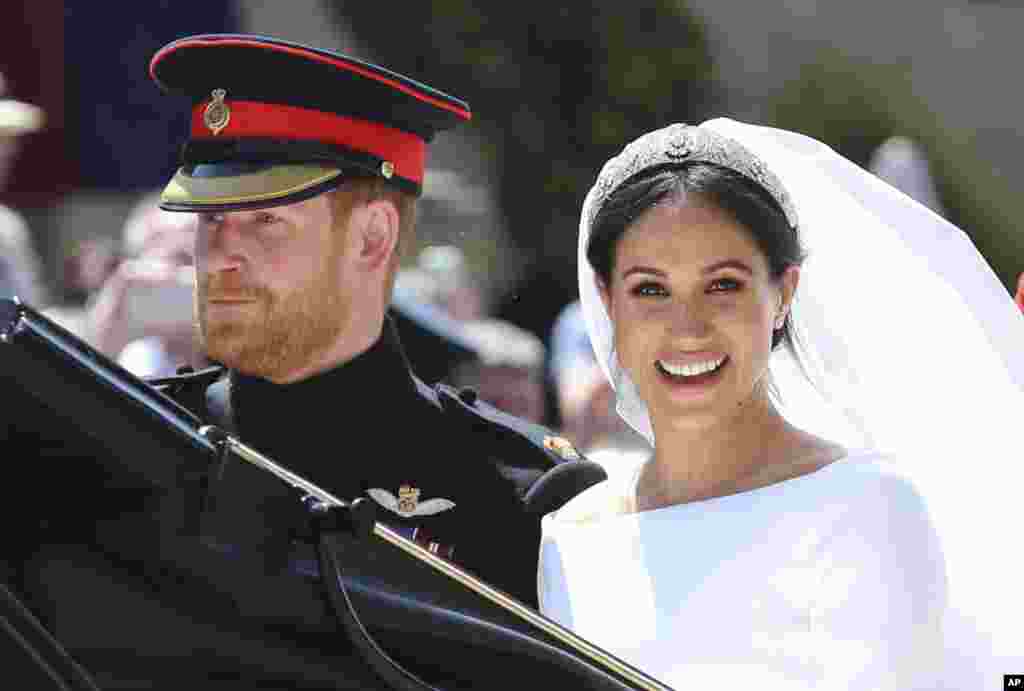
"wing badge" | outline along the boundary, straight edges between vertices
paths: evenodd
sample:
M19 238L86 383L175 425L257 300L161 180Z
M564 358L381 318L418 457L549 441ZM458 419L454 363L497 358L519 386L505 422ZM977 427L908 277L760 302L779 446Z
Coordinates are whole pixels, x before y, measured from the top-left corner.
M455 507L455 503L450 500L442 498L435 498L419 501L420 489L407 485L401 485L397 497L388 491L380 488L371 488L366 491L370 497L383 507L404 518L434 515Z

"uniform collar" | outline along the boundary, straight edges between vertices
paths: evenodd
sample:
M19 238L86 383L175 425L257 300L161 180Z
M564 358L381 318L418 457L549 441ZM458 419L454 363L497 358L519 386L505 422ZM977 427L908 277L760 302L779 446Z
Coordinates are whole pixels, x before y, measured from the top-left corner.
M423 481L414 478L405 465L419 456L424 430L437 431L441 412L420 394L389 318L381 335L373 346L348 362L304 380L283 385L232 371L230 391L232 414L239 439L342 498L361 496L368 487L384 487L395 493L400 483L411 481L426 491ZM345 459L372 457L374 462L359 461L358 473Z
M375 401L382 401L392 406L410 396L418 396L412 373L390 318L387 317L380 337L370 348L345 363L297 382L278 384L259 377L231 372L232 404L239 413L239 407L250 409L254 402L265 411L269 405L279 414L287 415L289 411L309 413L308 406L329 406L335 413L339 408L347 410L356 407L362 407Z

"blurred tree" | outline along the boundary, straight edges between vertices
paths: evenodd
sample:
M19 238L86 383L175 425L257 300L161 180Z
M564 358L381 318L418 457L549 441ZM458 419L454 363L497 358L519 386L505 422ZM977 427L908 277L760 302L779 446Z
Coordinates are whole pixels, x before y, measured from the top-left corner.
M525 254L527 266L519 286L497 306L499 315L544 337L559 309L577 295L575 262L578 219L583 199L604 161L641 133L672 121L694 121L700 113L714 71L703 27L680 0L638 0L630 2L568 0L525 6L503 0L438 0L401 4L399 19L392 3L324 1L339 23L348 27L390 68L466 99L475 114L472 126L484 136L484 154L501 173L496 196L513 241Z
M970 235L976 246L1011 292L1024 265L1024 234L1019 231L1019 219L1024 216L1024 199L1003 180L989 163L979 157L972 143L970 132L946 126L924 100L915 94L907 72L897 65L868 63L854 60L835 50L828 49L806 64L798 77L783 88L778 99L770 108L770 124L804 133L819 139L860 165L867 166L873 152L890 136L905 136L919 144L927 155L946 216Z

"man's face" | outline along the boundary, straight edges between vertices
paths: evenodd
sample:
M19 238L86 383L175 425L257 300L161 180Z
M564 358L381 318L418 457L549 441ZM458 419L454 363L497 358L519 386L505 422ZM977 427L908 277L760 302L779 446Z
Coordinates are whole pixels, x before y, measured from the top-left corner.
M309 200L266 210L199 214L196 242L197 280L195 307L200 339L209 358L241 372L271 379L281 378L303 367L334 344L344 330L349 313L349 299L340 279L344 249L344 224L334 224L332 207L326 194Z

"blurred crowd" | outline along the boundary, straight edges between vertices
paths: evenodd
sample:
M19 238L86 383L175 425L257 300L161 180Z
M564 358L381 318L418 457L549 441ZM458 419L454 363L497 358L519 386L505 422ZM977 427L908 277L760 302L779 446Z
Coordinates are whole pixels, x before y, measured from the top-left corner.
M488 313L489 300L458 246L430 246L421 250L397 276L393 309L418 331L407 345L414 368L424 377L474 389L480 398L513 415L555 428L581 451L600 463L607 456L644 458L650 447L616 415L614 394L590 346L578 301L567 303L545 333L538 335ZM211 364L198 349L193 326L193 215L161 211L156 191L141 196L118 232L82 242L67 256L59 285L44 280L43 264L27 221L14 210L0 205L0 297L15 296L35 307L140 378L171 376L184 367L197 368ZM879 147L869 166L877 175L942 215L943 211L924 156L911 140L896 136ZM46 116L39 108L3 96L3 82L0 76L0 191L23 135L39 130ZM418 351L431 341L440 354L441 368L416 368ZM1024 272L1016 290L1016 301L1024 312Z

